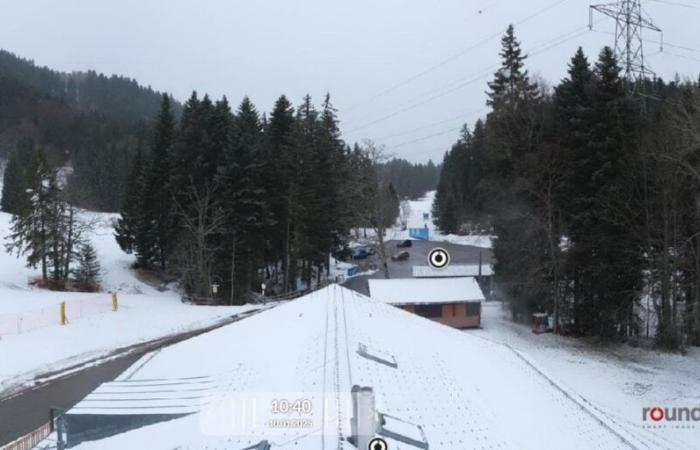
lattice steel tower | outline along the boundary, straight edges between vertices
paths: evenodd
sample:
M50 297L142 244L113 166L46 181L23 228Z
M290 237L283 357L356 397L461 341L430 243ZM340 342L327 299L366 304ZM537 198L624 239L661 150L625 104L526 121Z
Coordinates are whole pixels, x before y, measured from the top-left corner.
M615 38L615 44L614 51L619 63L624 70L624 75L628 82L639 81L646 77L653 78L655 74L645 65L642 30L646 29L660 34L660 49L663 50L663 34L661 29L655 25L651 18L646 15L642 9L641 0L621 0L615 3L591 5L589 11L589 28L593 28L593 12L596 11L612 18L616 21Z

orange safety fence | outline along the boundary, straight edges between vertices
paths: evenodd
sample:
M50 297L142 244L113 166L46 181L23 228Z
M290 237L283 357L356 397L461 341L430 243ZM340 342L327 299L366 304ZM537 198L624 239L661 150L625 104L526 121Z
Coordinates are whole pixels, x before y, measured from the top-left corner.
M103 295L80 299L69 300L40 308L10 313L0 314L0 336L16 335L43 328L62 324L63 316L66 324L87 317L112 311L116 311L116 304L108 293ZM61 310L64 303L64 316Z

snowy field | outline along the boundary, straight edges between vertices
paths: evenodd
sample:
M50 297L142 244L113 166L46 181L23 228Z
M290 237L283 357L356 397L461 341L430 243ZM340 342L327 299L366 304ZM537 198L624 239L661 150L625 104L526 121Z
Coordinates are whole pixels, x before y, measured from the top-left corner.
M121 251L112 234L111 220L117 216L112 214L83 213L84 217L95 220L96 226L90 238L95 247L102 269L103 293L81 293L53 292L29 286L29 280L40 276L39 270L25 268L24 259L6 253L4 248L0 249L0 392L23 385L45 372L57 370L109 353L113 349L179 332L207 326L234 314L254 308L253 306L215 307L195 306L181 303L179 294L172 289L162 292L138 280L129 268L134 258ZM11 216L0 212L0 236L5 237L9 233ZM69 324L64 326L59 325L59 304L66 300ZM119 310L112 313L110 294L112 290L118 292Z
M518 351L558 384L584 401L609 420L628 430L634 435L643 436L659 448L682 449L700 449L700 424L689 425L681 423L660 425L642 421L642 408L658 407L700 407L700 349L692 347L686 356L633 347L623 344L597 346L586 341L549 334L535 335L526 326L509 322L499 303L487 303L483 306L482 329L466 332L490 341L505 344Z

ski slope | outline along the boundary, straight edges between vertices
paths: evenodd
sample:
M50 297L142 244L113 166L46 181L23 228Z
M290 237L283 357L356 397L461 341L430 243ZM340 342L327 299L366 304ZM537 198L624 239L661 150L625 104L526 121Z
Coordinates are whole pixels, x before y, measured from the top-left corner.
M424 197L414 201L409 201L409 205L410 213L407 222L408 227L424 228L426 225L429 230L431 241L440 242L446 242L458 245L468 245L486 248L491 248L491 240L492 236L480 235L469 235L443 234L436 228L433 222L432 211L432 207L435 197L436 191L428 191ZM398 240L410 239L408 229L402 231L400 226L396 226L387 231L387 239ZM424 214L428 214L428 219L424 220Z

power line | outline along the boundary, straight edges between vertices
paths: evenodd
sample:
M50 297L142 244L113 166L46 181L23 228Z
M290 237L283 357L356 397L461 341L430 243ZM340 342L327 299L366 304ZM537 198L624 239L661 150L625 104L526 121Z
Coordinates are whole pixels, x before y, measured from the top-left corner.
M463 88L475 82L492 75L493 69L500 67L500 64L494 64L476 74L462 82L441 92L407 106L369 122L351 129L346 132L349 133L355 132L394 117L404 112L411 110ZM575 29L558 36L535 47L537 50L528 54L528 56L535 56L583 34L588 31L588 26L584 27L578 27ZM439 89L445 89L444 87Z
M460 127L455 127L435 133L425 136L407 141L402 142L398 144L386 147L388 149L392 149L400 147L414 143L419 142L438 136L444 135L462 129L462 125L458 126Z
M382 136L375 138L378 141L382 141L391 139L415 133L415 132L434 127L434 126L441 125L445 123L452 122L458 120L463 120L465 115L461 113L460 114L437 122L435 122L418 127L414 127L409 130L406 130L388 135Z
M646 1L650 1L669 5L682 7L690 9L697 9L697 7L698 6L685 3L678 2L667 0L648 0Z
M369 103L376 99L384 96L439 68L444 66L482 45L502 35L502 30L483 38L470 46L454 54L432 66L389 87L367 99L361 102L344 109L347 112ZM521 25L569 0L557 0L557 1L516 22L515 25Z
M666 51L664 54L675 57L692 61L700 62L700 58L690 57L691 56L682 55Z
M700 49L690 47L682 45L671 43L665 40L663 41L643 38L644 42L646 42L661 45L659 46L674 48L687 51L696 53L700 53ZM615 33L608 31L603 30L593 29L594 32L604 34L615 36ZM656 53L661 53L660 51Z

